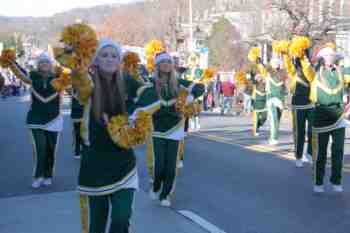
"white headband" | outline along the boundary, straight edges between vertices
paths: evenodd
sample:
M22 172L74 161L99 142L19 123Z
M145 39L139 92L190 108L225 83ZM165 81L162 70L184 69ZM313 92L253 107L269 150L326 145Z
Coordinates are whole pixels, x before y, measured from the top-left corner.
M122 56L122 50L120 45L112 40L111 38L103 38L102 40L101 38L99 45L97 49L94 57L92 61L92 64L96 64L96 59L98 54L101 50L102 49L109 46L113 47L117 52L118 56L119 63L121 62Z
M167 53L163 53L159 54L158 56L156 56L155 60L155 64L158 65L162 62L162 61L167 60L171 62L171 64L174 64L174 59Z
M273 58L270 62L270 63L272 67L272 68L276 68L280 67L282 63L280 59L277 58Z
M336 55L336 51L332 48L328 47L326 47L322 49L317 53L317 58L321 57L325 57L327 55Z
M46 52L42 52L44 53L41 53L37 59L37 64L38 64L43 61L46 61L50 63L51 64L55 63L54 62L53 58Z

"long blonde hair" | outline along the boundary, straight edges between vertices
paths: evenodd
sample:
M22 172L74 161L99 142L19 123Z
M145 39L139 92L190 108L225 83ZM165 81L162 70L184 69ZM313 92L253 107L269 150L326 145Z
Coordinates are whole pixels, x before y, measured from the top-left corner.
M175 71L173 68L172 71L168 74L168 78L167 80L163 80L163 77L161 77L161 72L158 67L157 67L154 73L154 75L156 87L157 92L159 97L162 97L163 90L167 85L169 80L170 90L172 97L177 97L179 93L179 91L178 80L177 80Z
M99 69L95 69L91 74L93 80L94 86L92 105L93 113L96 120L101 123L103 118L104 113L110 117L116 115L123 114L127 114L126 104L127 96L125 85L125 81L122 74L120 70L116 72L113 76L112 80L109 82L104 78L103 78Z

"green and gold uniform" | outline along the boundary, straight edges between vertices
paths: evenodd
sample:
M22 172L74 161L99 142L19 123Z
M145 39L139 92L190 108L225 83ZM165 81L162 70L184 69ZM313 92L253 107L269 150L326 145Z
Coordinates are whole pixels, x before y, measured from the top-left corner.
M80 86L73 86L77 89L78 98L84 106L84 113L81 131L84 142L80 168L78 190L81 195L81 213L84 232L94 233L105 232L109 226L109 232L129 233L130 221L132 213L132 205L134 198L134 192L138 187L138 179L135 155L133 149L124 149L115 144L110 137L105 125L96 121L92 109L92 97L83 93L90 87L91 93L93 92L93 79L84 77L80 82ZM136 106L135 101L138 97L138 90L143 87L129 75L124 78L128 98L126 104L129 115L133 112Z
M27 79L31 81L31 102L26 121L27 127L29 128L33 146L34 155L33 157L34 161L33 178L53 178L54 173L54 169L59 139L59 135L63 127L63 118L60 110L61 100L61 96L59 92L57 92L51 84L52 81L57 78L54 74L44 78L38 71L32 71L28 74L24 73L24 69L15 62L11 67L12 70L18 78L22 80Z
M302 61L304 73L311 83L311 87L310 100L315 104L312 141L313 145L314 175L314 181L315 185L323 185L327 155L327 149L330 137L332 138L331 154L332 160L332 172L330 180L333 185L341 185L345 135L344 112L343 95L345 86L349 81L350 76L344 75L343 70L334 68L330 69L321 66L320 70L315 73L306 57Z
M269 74L266 78L266 89L267 105L270 122L270 140L278 140L279 136L279 130L280 122L284 106L285 91L286 91L285 85L283 81L279 75L275 74L271 75Z
M149 150L154 153L152 157L148 159L148 168L153 167L153 192L160 192L160 200L168 199L174 190L175 184L177 163L179 158L180 144L184 137L184 119L181 113L176 111L175 105L178 97L171 95L170 84L168 82L159 97L155 85L155 80L153 80L153 84L146 90L140 99L140 105L148 105L149 103L160 104L160 109L153 114L153 122L154 130L152 138L152 144L149 148ZM196 98L204 93L204 86L201 84L195 84L189 81L181 79L178 79L179 89L184 88Z
M312 120L314 105L310 99L310 88L311 84L307 79L302 71L301 63L297 69L292 62L288 55L284 55L284 62L287 68L289 76L291 77L291 81L292 102L293 135L295 148L295 159L303 159L304 148L306 133L306 123L307 125L307 139L308 137L307 154L312 156ZM300 64L300 60L296 59Z
M266 86L265 82L261 80L257 81L254 77L252 78L253 88L252 98L253 102L253 135L257 135L259 133L259 129L263 126L267 119L266 97Z

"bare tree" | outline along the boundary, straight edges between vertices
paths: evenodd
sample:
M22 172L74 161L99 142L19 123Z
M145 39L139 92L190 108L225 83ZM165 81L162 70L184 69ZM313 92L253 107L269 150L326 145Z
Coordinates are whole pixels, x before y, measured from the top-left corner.
M302 35L307 36L312 39L312 41L317 43L318 41L322 40L326 37L334 35L336 28L337 22L336 18L334 14L334 6L329 4L327 1L324 1L321 12L314 11L314 9L310 9L310 1L304 0L295 1L289 0L274 0L271 5L271 8L275 14L274 15L281 23L274 25L270 25L271 32L273 35L273 39L279 39L286 36L284 32L289 32L287 36L296 35ZM312 19L310 16L310 11L313 11L314 16Z

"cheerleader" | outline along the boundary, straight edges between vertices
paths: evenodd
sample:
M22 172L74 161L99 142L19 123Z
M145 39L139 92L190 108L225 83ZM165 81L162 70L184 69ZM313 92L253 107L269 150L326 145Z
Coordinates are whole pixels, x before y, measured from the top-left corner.
M110 39L102 39L98 47L89 72L76 70L72 80L73 86L77 91L77 97L84 106L84 113L82 130L84 142L80 168L78 190L81 195L81 210L83 229L88 233L107 232L130 233L130 222L135 192L138 188L138 177L136 165L136 158L133 149L128 149L115 143L108 130L112 117L117 115L124 116L128 115L132 118L139 95L143 89L139 82L132 77L122 74L121 63L122 56L121 47Z
M154 179L152 187L149 194L151 199L155 200L159 199L162 206L167 207L171 206L171 195L174 191L177 171L177 163L179 158L180 144L184 138L184 118L182 113L178 111L176 107L181 89L189 93L188 101L192 102L193 97L196 98L203 94L204 88L203 84L195 84L186 80L176 78L173 58L167 53L163 52L156 57L155 61L156 67L153 80L153 86L147 90L141 100L149 102L160 101L161 108L153 114L153 120L154 130L152 140L154 168L153 175Z
M255 75L252 71L251 73L253 88L252 96L253 116L253 135L255 136L259 136L260 130L260 129L265 123L267 119L266 97L266 84L264 79L265 78L259 75Z
M345 115L343 97L344 89L349 81L349 75L344 75L343 71L340 67L336 67L334 63L335 62L336 52L334 48L326 47L319 51L317 55L318 60L318 64L314 70L305 55L301 60L301 62L305 76L311 84L310 99L315 104L314 113L314 118L312 130L312 140L314 171L314 192L319 193L324 192L324 179L327 156L327 149L330 137L332 139L331 154L332 164L330 181L335 192L343 192L342 179L342 174L345 138L345 128L348 124L344 120Z
M270 62L271 66L271 70L267 71L265 68L259 69L261 73L266 79L266 97L267 103L266 101L267 106L270 124L270 135L269 144L274 145L278 144L280 122L282 114L284 107L284 100L286 92L286 87L284 82L282 78L282 74L280 68L281 62L278 58L273 58ZM258 65L261 67L261 64Z
M296 167L303 167L303 162L304 146L307 130L307 137L308 141L307 148L307 153L306 157L308 161L312 162L312 139L311 141L312 133L312 116L313 112L314 104L311 103L310 96L310 88L311 84L306 78L303 72L301 67L300 58L294 58L292 62L292 60L287 53L283 54L285 66L291 79L291 88L290 88L292 95L292 107L293 127L293 131L295 150Z
M52 181L54 174L54 169L60 133L63 127L63 118L60 111L61 99L61 94L59 90L56 89L52 82L59 77L54 71L54 60L46 53L42 53L37 60L37 70L27 72L14 61L11 61L10 68L17 77L25 83L31 86L31 103L27 117L26 122L29 129L33 147L34 149L34 161L33 178L32 188L38 188L42 186L48 186L52 185Z

